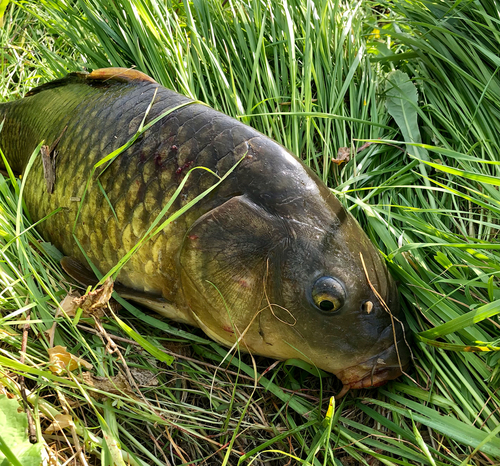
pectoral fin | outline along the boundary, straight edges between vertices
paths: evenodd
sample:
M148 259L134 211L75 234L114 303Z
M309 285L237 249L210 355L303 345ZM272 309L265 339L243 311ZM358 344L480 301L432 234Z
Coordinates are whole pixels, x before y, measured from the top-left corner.
M64 271L77 282L82 285L86 287L91 286L93 287L97 285L99 281L93 272L89 270L85 267L78 261L68 256L66 256L61 259L60 263Z

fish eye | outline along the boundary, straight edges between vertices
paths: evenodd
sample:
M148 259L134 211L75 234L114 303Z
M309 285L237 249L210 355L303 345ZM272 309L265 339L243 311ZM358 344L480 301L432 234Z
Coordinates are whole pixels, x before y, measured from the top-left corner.
M337 311L344 305L345 299L345 291L343 285L337 279L330 277L320 277L314 284L312 290L312 298L315 305L319 310L332 313Z

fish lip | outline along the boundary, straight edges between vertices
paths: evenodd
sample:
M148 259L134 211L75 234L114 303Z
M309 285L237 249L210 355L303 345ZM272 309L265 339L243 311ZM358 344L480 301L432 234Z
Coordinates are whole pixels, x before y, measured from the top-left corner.
M386 384L387 382L396 378L403 374L404 370L398 366L391 366L391 367L373 371L373 372L358 380L346 383L341 379L344 385L344 388L353 389L370 388L374 388L379 387Z
M408 350L404 341L402 346L398 341L379 354L363 362L344 369L334 374L341 380L344 386L343 391L350 389L371 388L379 387L396 378L402 375L409 365ZM398 364L394 364L388 365L384 364L386 358L394 359L394 355L398 355L399 352ZM398 349L396 352L396 345Z

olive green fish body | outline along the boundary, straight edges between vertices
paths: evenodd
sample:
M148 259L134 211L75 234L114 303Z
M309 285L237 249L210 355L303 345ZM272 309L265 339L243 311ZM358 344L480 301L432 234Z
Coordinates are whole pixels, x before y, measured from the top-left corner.
M87 264L75 237L93 264L106 274L143 236L192 168L205 167L222 176L238 164L226 180L152 239L144 243L119 272L118 281L144 298L135 299L177 320L199 326L212 338L230 347L239 337L248 351L276 358L301 358L338 375L348 387L372 386L399 375L409 358L401 324L395 326L370 287L362 262L371 281L400 323L397 291L382 259L358 224L333 196L328 188L306 167L279 144L243 123L167 89L141 73L106 68L87 75L77 73L34 90L27 98L0 106L4 126L0 135L0 146L13 168L22 172L33 151L42 140L55 154L55 182L52 194L47 193L42 157L38 157L27 176L25 202L35 222L58 208L62 209L39 224L39 232L65 254ZM176 212L218 181L208 170L193 170L168 213ZM172 109L102 171L103 165L91 176L94 165L131 139L141 125Z
M61 206L63 211L41 223L39 231L66 254L87 262L71 233L83 198L75 235L92 262L102 271L110 270L144 234L190 169L199 164L215 171L220 170L217 137L231 132L233 124L212 109L200 104L189 105L162 120L119 156L98 179L108 200L94 178L84 197L85 187L95 164L127 142L137 131L151 104L146 123L169 109L191 101L150 81L91 80L82 74L41 86L24 99L1 106L4 124L0 139L1 146L15 172L22 172L32 152L41 141L49 146L63 134L55 149L56 182L53 194L47 193L41 156L36 160L25 189L25 197L33 221L37 221ZM192 212L181 218L135 254L119 275L120 281L125 285L173 300L177 290L176 258ZM195 172L170 212L174 212L217 181L212 174ZM204 152L194 135L206 138L209 146ZM220 165L230 166L241 151L236 151ZM200 131L195 126L207 118L214 119ZM193 214L197 217L204 212L199 210ZM208 201L206 210L215 202ZM248 136L242 133L241 141Z

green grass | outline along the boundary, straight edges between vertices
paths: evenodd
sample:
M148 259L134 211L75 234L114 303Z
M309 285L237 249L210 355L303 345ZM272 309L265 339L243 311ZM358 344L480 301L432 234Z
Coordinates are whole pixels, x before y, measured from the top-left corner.
M166 322L137 310L120 314L133 333L128 334L110 314L96 327L86 318L54 317L57 303L72 286L56 264L54 252L44 244L21 211L22 181L7 177L0 182L1 283L0 372L2 390L19 397L19 375L24 373L39 433L47 427L56 414L71 414L75 430L43 436L46 448L58 453L61 465L75 453L79 442L88 464L229 464L395 465L421 464L484 465L500 463L499 367L500 245L497 240L500 211L499 134L500 64L497 53L500 25L499 9L493 1L364 3L294 0L286 2L236 1L159 2L155 0L41 0L10 5L2 32L2 98L15 100L42 78L47 80L84 67L135 66L169 87L241 119L282 143L313 167L351 211L383 253L399 284L415 359L409 374L380 389L350 393L326 416L329 399L339 388L333 376L319 379L297 365L236 354L226 359L226 351L192 328ZM112 377L128 369L141 368L155 374L159 385L109 392L106 399L95 395L103 391L77 376L53 375L48 369L46 333L57 322L54 340L94 365L94 375ZM177 360L172 367L164 364L128 335L136 335ZM21 329L29 312L31 329L25 362L20 363ZM351 150L351 161L339 167L332 160L343 146ZM118 345L119 353L109 353L110 339Z

